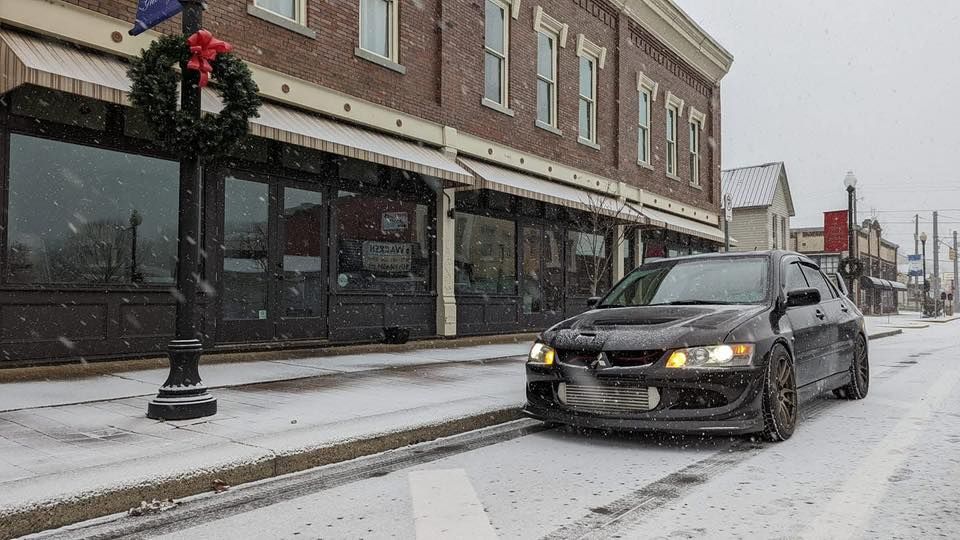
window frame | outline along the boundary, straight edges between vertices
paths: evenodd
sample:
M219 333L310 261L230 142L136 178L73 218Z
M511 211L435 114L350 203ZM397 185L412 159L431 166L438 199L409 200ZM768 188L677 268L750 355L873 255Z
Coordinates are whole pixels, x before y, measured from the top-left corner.
M604 68L607 49L596 44L586 38L584 34L578 34L576 50L579 59L578 74L578 142L595 148L599 148L597 128L598 85L599 71ZM590 96L584 96L582 86L584 60L590 67ZM580 125L580 117L579 110L580 104L586 102L588 109L587 126L589 137L583 137L583 130L584 126Z
M680 180L678 173L679 169L678 159L679 127L683 113L684 101L670 91L667 91L665 102L665 106L667 111L666 118L666 130L665 135L667 156L666 157L666 175L670 178L676 180ZM672 130L673 138L669 138Z
M537 66L536 70L537 82L536 98L537 102L536 125L537 126L560 135L558 115L558 82L559 78L558 67L559 49L565 48L569 26L546 14L541 6L537 6L534 17L534 30L537 34ZM539 68L539 34L543 34L552 40L551 54L553 79L549 79L541 74ZM549 108L550 116L550 122L546 122L539 118L539 104L540 100L539 81L543 81L551 87Z
M371 51L363 46L364 27L363 23L364 19L364 10L363 8L364 0L358 0L359 9L358 14L358 50L378 58L397 64L399 64L399 9L397 0L379 0L386 3L389 12L388 21L388 37L387 42L389 55L385 56L375 51Z
M252 0L252 6L257 9L265 11L286 21L289 21L299 25L306 26L307 20L307 0L291 0L294 4L295 18L291 18L272 10L265 6L260 4L261 0Z
M659 84L648 77L641 72L638 72L637 82L638 98L638 142L637 162L642 166L652 168L652 154L651 131L653 104L656 100L659 88ZM645 126L641 121L644 103L642 98L645 94L648 98L646 104L646 115L647 121ZM645 136L641 142L641 134ZM644 151L641 153L641 147ZM642 159L641 155L646 158Z
M519 6L520 0L484 0L484 8L488 2L500 8L503 15L502 25L503 53L499 53L489 47L486 41L486 16L484 16L484 86L482 104L509 114L513 114L509 107L509 96L510 30L510 19L518 17ZM500 59L500 79L501 85L499 95L499 101L491 100L486 94L486 55L491 55Z

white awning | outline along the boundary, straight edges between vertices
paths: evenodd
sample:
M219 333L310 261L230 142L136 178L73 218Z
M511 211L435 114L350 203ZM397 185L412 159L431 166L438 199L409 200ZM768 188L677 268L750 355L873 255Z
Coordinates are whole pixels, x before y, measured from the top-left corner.
M599 211L609 216L622 218L628 221L643 222L643 217L631 207L613 197L581 189L528 174L468 158L459 158L460 163L477 175L480 180L476 185L477 188L488 189L562 206L574 208L589 212Z
M473 185L473 176L438 149L318 116L311 113L280 105L265 103L259 111L261 117L250 119L250 132L254 135L398 168L443 179L461 185ZM2 28L0 32L0 59L3 71L0 75L0 94L24 84L36 85L122 105L129 105L127 97L130 85L127 75L128 64L119 58L78 48L66 43L38 37ZM216 113L222 108L219 97L208 87L202 94L202 107L205 112Z
M721 229L708 224L668 213L645 206L639 208L639 210L647 219L650 224L685 234L695 236L720 243L724 243L724 235Z

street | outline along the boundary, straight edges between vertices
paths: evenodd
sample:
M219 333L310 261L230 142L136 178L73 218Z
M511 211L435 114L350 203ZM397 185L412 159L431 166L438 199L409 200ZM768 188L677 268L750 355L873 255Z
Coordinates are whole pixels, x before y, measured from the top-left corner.
M202 538L907 538L955 537L960 525L960 367L954 354L960 345L956 324L945 322L870 343L872 382L867 399L853 402L824 397L803 403L800 424L792 439L775 445L742 438L577 432L524 420L364 458L186 499L174 510L143 517L116 516L38 535L45 538L110 538L119 537ZM515 384L523 385L519 368Z

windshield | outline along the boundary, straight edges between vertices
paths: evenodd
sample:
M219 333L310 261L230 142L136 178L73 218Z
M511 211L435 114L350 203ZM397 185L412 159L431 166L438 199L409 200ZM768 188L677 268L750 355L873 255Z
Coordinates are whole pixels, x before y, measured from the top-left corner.
M733 259L711 259L695 260L638 268L619 284L604 298L598 307L616 307L662 305L704 304L758 304L766 300L768 265L766 258L750 257Z

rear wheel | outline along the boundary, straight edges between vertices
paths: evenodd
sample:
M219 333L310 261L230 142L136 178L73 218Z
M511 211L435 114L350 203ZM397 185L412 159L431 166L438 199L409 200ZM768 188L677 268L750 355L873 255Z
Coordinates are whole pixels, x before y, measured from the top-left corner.
M833 391L836 396L842 399L857 400L865 398L869 389L869 363L866 340L861 335L857 340L854 350L854 354L849 371L850 383Z
M794 365L788 352L782 346L776 345L771 352L767 368L762 404L764 423L763 435L765 439L775 442L788 439L793 433L797 422L799 402L796 387Z

